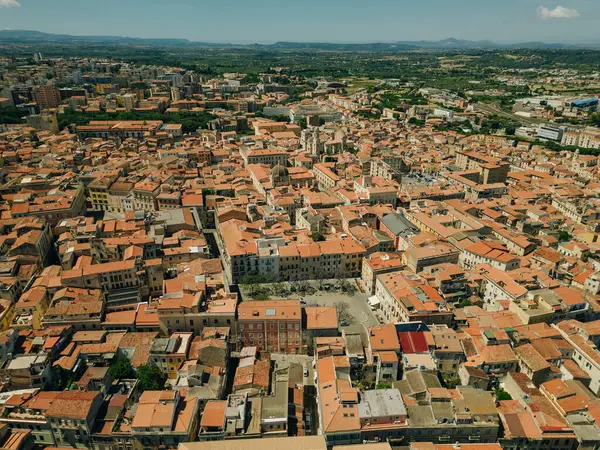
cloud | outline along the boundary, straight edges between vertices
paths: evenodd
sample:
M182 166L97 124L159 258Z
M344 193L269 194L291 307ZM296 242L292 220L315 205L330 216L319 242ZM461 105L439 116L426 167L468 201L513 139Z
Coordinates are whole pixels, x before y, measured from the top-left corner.
M0 8L20 7L21 6L19 2L16 0L0 0Z
M550 9L544 6L538 7L537 11L538 17L543 20L562 19L573 19L580 16L580 12L573 8L569 8L558 5L554 9Z

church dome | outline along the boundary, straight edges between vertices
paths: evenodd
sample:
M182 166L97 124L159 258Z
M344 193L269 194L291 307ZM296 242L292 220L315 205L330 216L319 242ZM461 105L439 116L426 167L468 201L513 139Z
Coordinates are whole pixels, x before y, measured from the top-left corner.
M289 173L288 169L284 166L280 164L278 164L273 167L271 171L271 175L275 178L281 178L288 177Z

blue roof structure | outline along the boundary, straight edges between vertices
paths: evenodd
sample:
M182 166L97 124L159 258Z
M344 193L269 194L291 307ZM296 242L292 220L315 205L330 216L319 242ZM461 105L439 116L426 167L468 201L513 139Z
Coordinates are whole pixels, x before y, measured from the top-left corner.
M580 108L598 105L598 101L599 102L597 98L587 98L589 99L584 99L573 101L571 104L572 107L576 107Z

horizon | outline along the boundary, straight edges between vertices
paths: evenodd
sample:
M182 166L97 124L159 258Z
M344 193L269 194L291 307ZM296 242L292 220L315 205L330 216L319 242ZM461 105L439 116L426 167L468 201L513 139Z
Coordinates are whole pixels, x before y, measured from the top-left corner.
M463 39L452 36L440 39L408 39L386 40L354 41L328 40L284 40L262 41L262 42L250 40L246 41L223 41L197 40L174 36L166 37L159 37L113 34L84 34L58 33L45 31L34 29L23 29L1 28L0 32L15 32L42 33L57 36L67 36L75 38L109 38L128 39L151 40L180 40L187 41L191 43L201 43L221 45L271 45L282 42L300 44L304 43L309 44L328 44L351 45L387 44L406 43L416 43L420 42L435 43L449 41L483 43L489 43L503 45L514 45L530 43L534 43L565 45L600 45L600 37L592 41L583 41L573 42L554 40L556 41L528 40L509 40L505 41L482 38L483 39Z
M354 44L369 43L388 43L400 41L438 41L450 38L474 41L490 41L501 44L533 42L572 44L586 44L599 42L596 31L600 22L600 3L587 0L564 0L559 3L553 0L507 0L501 4L482 2L475 0L462 0L458 4L449 4L440 0L428 0L415 4L405 1L373 0L366 9L364 3L353 0L330 0L325 3L312 0L287 5L271 0L262 0L253 4L234 0L226 4L214 4L201 0L181 0L167 4L158 0L130 0L123 2L104 0L100 9L94 3L69 0L0 0L0 29L33 30L47 33L80 36L108 36L150 39L185 39L195 42L245 44L269 44L281 41L292 42Z

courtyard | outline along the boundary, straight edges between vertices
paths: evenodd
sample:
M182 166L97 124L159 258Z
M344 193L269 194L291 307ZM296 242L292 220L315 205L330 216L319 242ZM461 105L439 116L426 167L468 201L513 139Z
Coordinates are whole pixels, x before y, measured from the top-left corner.
M300 300L302 307L319 306L334 306L338 309L339 329L351 333L359 333L366 337L366 331L368 327L376 326L380 323L376 313L371 310L367 300L369 296L358 289L357 279L347 279L340 283L340 280L326 280L293 282L270 283L254 285L239 285L241 300L263 300L296 299Z

